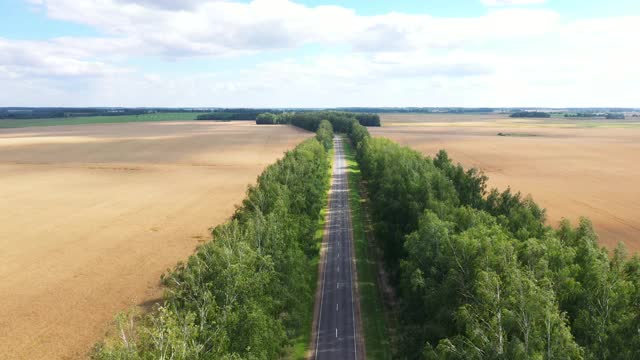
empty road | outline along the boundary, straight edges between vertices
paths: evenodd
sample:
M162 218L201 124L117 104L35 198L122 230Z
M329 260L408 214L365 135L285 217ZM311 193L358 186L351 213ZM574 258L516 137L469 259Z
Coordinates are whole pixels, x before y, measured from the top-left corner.
M323 268L320 300L320 307L317 324L314 354L316 360L327 359L356 359L361 358L361 349L357 348L355 301L354 290L352 284L352 231L349 206L349 186L347 178L347 167L341 138L335 136L334 141L335 156L334 154L333 176L328 213L327 233L325 238L326 252Z

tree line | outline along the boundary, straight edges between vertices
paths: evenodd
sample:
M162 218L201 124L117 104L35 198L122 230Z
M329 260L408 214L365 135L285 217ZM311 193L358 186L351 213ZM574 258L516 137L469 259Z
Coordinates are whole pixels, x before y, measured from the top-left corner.
M356 122L364 126L380 126L380 118L378 114L364 113L343 112L335 111L318 111L314 112L285 112L280 114L276 114L268 112L261 114L256 117L256 124L266 125L271 124L289 124L306 129L310 131L316 131L322 120L326 120L330 122L336 132L349 133L352 122Z
M582 112L578 112L580 113L570 114L564 114L564 117L571 118L597 118L597 117L609 119L625 119L625 114L623 113L604 113Z
M79 117L108 116L131 116L164 113L189 113L200 112L203 110L189 109L159 108L71 108L55 107L51 108L45 107L43 108L0 108L0 119L14 119L18 120L27 119L71 118Z
M314 291L313 274L318 270L312 260L318 255L318 247L314 235L329 184L330 159L327 152L331 145L328 141L333 135L331 124L325 121L320 124L317 138L306 140L258 176L257 184L248 189L247 196L230 221L212 229L213 239L201 246L188 260L163 276L162 282L166 287L163 304L158 310L138 320L134 327L133 320L122 317L118 325L119 339L99 344L92 358L100 359L278 359L294 338L309 330L307 326L313 309Z
M609 113L604 117L607 119L625 119L625 114L623 113Z
M222 111L218 112L211 112L203 114L197 116L196 120L217 120L221 121L244 120L256 120L257 116L262 113L261 111L239 112L235 112Z
M264 109L238 108L226 108L222 109L214 109L198 116L196 120L217 120L221 121L244 120L258 120L261 114L267 113L276 116L281 116L287 111L278 109L270 109L266 113ZM260 118L264 120L264 117Z
M534 111L517 111L519 112L515 112L510 115L511 118L550 118L551 116L552 115L546 112Z
M384 251L385 266L399 297L398 327L394 357L402 359L639 359L640 354L640 260L636 255L630 258L622 244L611 254L599 247L596 233L588 219L582 219L575 227L565 220L555 229L545 225L545 211L531 199L508 189L502 192L487 189L487 176L474 169L465 170L461 165L453 163L444 150L432 159L387 139L370 137L365 127L354 124L349 135L354 144L370 200L370 210L377 240Z

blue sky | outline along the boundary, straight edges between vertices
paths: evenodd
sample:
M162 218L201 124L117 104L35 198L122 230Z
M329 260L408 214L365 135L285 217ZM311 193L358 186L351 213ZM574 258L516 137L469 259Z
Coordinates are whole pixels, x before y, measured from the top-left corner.
M241 106L245 107L400 106L617 106L640 107L635 84L640 83L640 71L636 65L640 50L636 44L640 35L640 2L635 0L596 1L592 0L340 0L266 0L244 1L204 0L0 0L0 88L0 106Z

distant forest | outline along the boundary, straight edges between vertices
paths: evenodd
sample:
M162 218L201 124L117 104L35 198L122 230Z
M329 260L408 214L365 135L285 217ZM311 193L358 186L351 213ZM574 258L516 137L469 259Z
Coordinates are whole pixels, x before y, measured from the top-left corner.
M305 113L309 112L330 111L358 113L401 113L466 114L499 113L510 114L514 117L522 117L513 115L525 113L530 114L544 113L538 108L490 108L486 107L474 108L448 107L355 107L333 108L209 108L205 107L199 108L114 108L106 107L84 108L60 107L5 107L0 109L0 119L38 119L101 116L125 116L164 113L205 113L197 117L198 120L220 120L224 121L239 120L254 121L260 113L282 114L288 112ZM640 112L640 109L626 108L567 108L565 109L545 109L568 113L566 117L583 117L575 114L601 114L610 119L624 118L624 112Z
M516 112L511 114L510 117L515 118L550 118L551 116L549 113L536 111L519 111L521 112Z
M267 113L263 113L257 116L256 120L256 124L260 125L291 124L303 128L310 131L317 131L322 121L326 120L330 122L335 130L339 132L348 132L352 123L357 122L361 125L378 127L381 126L380 116L378 114L366 113L357 113L334 111L318 111L316 112L287 112L279 114Z
M60 118L88 117L95 116L123 116L140 115L160 113L180 113L178 112L190 113L194 112L201 113L203 109L168 108L158 109L136 108L57 108L0 108L0 119L37 119Z

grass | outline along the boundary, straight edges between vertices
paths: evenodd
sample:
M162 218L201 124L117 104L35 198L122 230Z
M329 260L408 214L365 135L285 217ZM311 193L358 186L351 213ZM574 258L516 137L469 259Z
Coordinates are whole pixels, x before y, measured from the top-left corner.
M308 352L312 333L314 302L309 310L308 316L305 320L302 329L301 335L292 340L292 344L290 350L284 358L290 360L305 360ZM311 262L310 267L312 274L310 281L310 286L315 299L316 287L318 279L318 269L320 258L320 251L324 234L328 204L329 182L326 189L325 202L316 225L316 230L314 236L317 246L318 252ZM327 156L330 158L329 179L332 174L334 150L332 149Z
M361 314L367 359L391 359L390 343L385 320L384 311L376 278L377 268L375 257L368 243L365 228L366 221L364 216L360 191L361 173L354 155L354 150L349 142L345 140L345 153L348 170L350 206L352 219L353 235L355 247Z
M176 113L159 113L136 115L106 116L92 116L82 117L60 118L34 119L0 119L0 128L16 128L38 126L73 125L88 124L118 123L135 122L166 121L195 120L197 116L203 114L192 112L178 112Z

